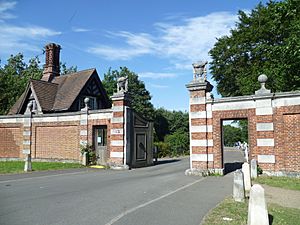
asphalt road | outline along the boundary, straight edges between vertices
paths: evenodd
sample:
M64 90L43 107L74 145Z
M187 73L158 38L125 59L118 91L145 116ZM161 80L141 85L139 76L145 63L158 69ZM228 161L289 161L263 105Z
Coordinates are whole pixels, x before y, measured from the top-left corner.
M184 172L188 167L188 158L177 161L168 161L156 166L125 171L100 170L94 169L70 170L62 172L49 172L7 176L0 176L0 225L22 225L26 224L35 225L112 225L122 225L199 225L205 214L226 196L232 193L232 173L222 177L205 177L185 176Z

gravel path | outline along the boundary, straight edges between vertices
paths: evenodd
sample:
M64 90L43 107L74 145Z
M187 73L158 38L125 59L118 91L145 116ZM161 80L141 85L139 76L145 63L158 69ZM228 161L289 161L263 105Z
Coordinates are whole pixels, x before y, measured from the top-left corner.
M262 185L265 190L265 194L267 202L268 203L275 203L285 207L296 208L300 209L300 191L283 189L281 188L273 187L263 184Z

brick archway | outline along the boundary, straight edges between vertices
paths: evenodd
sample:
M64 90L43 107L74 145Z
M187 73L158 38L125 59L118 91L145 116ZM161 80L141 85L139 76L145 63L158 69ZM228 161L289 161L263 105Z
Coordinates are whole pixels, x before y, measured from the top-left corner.
M190 152L190 168L186 174L194 174L205 173L209 171L223 174L224 168L222 155L221 136L222 120L233 119L247 119L248 123L250 159L256 159L261 168L267 173L279 175L300 175L300 165L299 167L300 156L300 92L272 93L264 87L264 83L267 78L261 79L261 89L256 91L254 95L216 99L211 98L212 85L206 79L194 77L193 81L186 85L190 93Z

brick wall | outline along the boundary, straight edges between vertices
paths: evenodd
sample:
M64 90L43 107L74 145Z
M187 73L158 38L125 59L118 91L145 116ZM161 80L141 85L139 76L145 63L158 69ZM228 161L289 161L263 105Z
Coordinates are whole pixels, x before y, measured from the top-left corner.
M274 94L265 89L260 89L255 95L217 99L210 99L210 90L208 82L197 82L193 81L186 86L190 92L190 134L191 142L190 153L191 157L190 162L190 171L205 171L209 170L222 171L224 167L223 161L222 144L222 120L244 119L248 119L248 129L249 159L257 159L259 166L265 171L279 175L286 174L300 174L300 92L280 93Z
M19 158L20 154L20 150L22 145L23 138L22 140L22 134L20 124L10 124L6 126L2 124L0 128L0 158Z
M62 126L58 124L52 124L52 126L35 126L35 147L32 157L39 159L57 159L76 160L80 160L79 135L78 127L73 125L67 126Z
M103 112L99 111L86 113L87 112L44 115L35 116L31 119L26 116L20 116L16 117L8 116L0 116L0 146L2 146L0 150L0 159L18 158L22 159L30 150L32 159L37 160L44 160L55 161L59 160L64 161L81 161L80 145L88 143L93 144L93 129L97 126L101 126L106 125L108 130L107 145L107 159L110 155L110 136L112 111L108 110L103 110Z
M286 168L287 171L294 172L299 172L300 170L300 110L300 105L296 106L280 107L276 109L276 113L274 118L275 134L275 146L276 158L278 159L278 163L276 165L276 170L281 170L281 168ZM280 130L284 132L276 132Z

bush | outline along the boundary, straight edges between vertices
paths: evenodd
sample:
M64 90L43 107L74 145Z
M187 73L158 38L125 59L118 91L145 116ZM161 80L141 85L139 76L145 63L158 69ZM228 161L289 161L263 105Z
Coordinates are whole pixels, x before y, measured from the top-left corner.
M189 153L189 136L187 132L180 130L178 131L177 131L172 134L166 136L164 142L155 142L154 144L158 149L158 156L159 158L168 156L171 157L175 157L180 155L184 155Z
M88 159L88 164L91 165L96 164L96 153L91 144L87 144L85 145L81 145L80 150L81 148L81 154L84 154L86 151Z
M168 144L164 142L155 142L154 144L158 149L158 158L167 157L165 156L170 156L171 153L169 144Z
M179 131L175 131L173 134L165 136L165 143L167 143L170 147L171 153L171 157L175 156L184 155L188 153L189 151L189 137L188 133L181 130L177 130Z
M257 166L257 174L261 175L263 172L262 168L258 165Z

